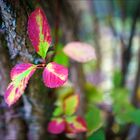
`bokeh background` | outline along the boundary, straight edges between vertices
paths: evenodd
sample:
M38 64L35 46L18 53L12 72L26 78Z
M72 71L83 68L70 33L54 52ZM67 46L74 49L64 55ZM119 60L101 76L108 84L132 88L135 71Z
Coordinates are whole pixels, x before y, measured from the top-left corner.
M79 140L140 140L140 55L140 0L54 0L0 0L0 140L70 140L68 139ZM57 89L48 89L43 84L41 75L42 71L36 72L34 76L31 79L24 94L16 104L9 108L4 101L3 96L10 80L10 69L16 64L22 62L32 62L36 64L40 61L40 57L36 55L27 34L27 25L28 17L32 11L39 7L41 7L44 11L50 24L53 41L51 46L55 46L56 50L50 51L50 55L55 52L54 61L69 67L69 80L65 86ZM47 132L47 125L51 118L55 106L55 102L58 98L59 94L69 94L71 91L73 94L78 93L80 96L80 104L77 113L81 115L86 120L88 129L87 133L78 134L74 137L67 136L65 133L58 135L53 135ZM63 46L72 41L79 41L88 43L92 45L96 51L96 55L97 59L83 64L77 62L69 58L63 52Z

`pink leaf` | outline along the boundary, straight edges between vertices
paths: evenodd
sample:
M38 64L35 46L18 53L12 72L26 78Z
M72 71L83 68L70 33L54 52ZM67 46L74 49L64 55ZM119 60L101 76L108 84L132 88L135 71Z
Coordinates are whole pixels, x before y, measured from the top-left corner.
M32 76L36 69L36 66L32 64L19 64L15 66L11 71L11 76L12 82L9 84L7 89L4 95L5 100L8 105L10 106L16 102L21 96L23 94L29 80L31 76Z
M34 69L36 66L32 64L28 63L20 63L22 64L18 64L13 67L10 73L11 79L12 80L16 79L17 77L18 76L27 71L28 70L33 69L34 71ZM33 70L30 74L32 74L32 72L34 72Z
M65 129L65 121L63 119L59 118L57 118L53 119L50 123L49 121L48 127L48 131L53 134L58 134L62 133Z
M85 63L83 62L87 62L93 59L96 59L95 51L93 47L89 44L80 42L72 42L70 43L69 43L65 46L63 50L66 55L67 55L72 59L78 62Z
M47 87L54 88L61 86L65 83L68 77L68 69L61 65L54 62L52 62L48 64L45 68L43 72L43 79L44 83Z
M18 87L14 86L14 83L12 82L9 84L4 96L5 102L10 106L15 103L17 102L17 101L23 93L25 88L25 84L24 86L21 82L20 87Z
M34 46L35 49L38 54L43 58L47 57L46 56L46 53L51 43L52 37L51 39L50 29L47 19L44 12L39 8L38 8L34 11L33 11L29 17L28 22L28 34L33 46Z
M68 117L66 121L66 132L69 133L73 134L77 133L86 132L87 130L86 122L85 121L82 117L78 116L73 116L75 117Z

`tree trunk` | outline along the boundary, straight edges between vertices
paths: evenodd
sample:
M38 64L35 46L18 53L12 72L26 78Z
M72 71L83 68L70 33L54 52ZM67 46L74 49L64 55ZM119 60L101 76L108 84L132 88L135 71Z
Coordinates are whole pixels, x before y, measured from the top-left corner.
M1 108L0 115L0 122L3 127L0 130L0 135L1 139L7 140L11 139L16 140L44 140L48 139L51 140L55 140L59 139L64 140L68 139L63 134L58 136L50 135L47 131L47 124L51 117L52 112L54 108L53 103L55 100L55 95L53 94L53 90L48 89L43 85L42 78L41 70L35 73L31 79L23 96L16 104L9 108L3 100L3 96L7 86L10 81L10 70L16 63L23 62L34 63L40 59L34 57L34 50L28 38L27 33L27 22L29 14L35 9L38 5L42 7L48 18L51 24L49 25L55 25L55 34L54 43L57 47L58 37L58 29L60 25L59 22L61 22L61 26L62 30L66 36L64 38L65 42L80 39L78 38L79 30L79 11L75 10L78 6L78 2L74 8L75 3L68 0L60 0L59 3L54 0L50 1L46 1L42 0L38 1L30 0L32 1L24 0L0 0L0 18L2 25L0 32L0 85L1 83L0 90L1 101L0 108ZM78 112L81 116L84 116L84 110L83 110L85 102L84 95L84 84L85 80L81 64L75 62L71 64L74 66L71 68L72 72L76 79L71 78L75 85L76 92L80 94L81 98L81 105ZM85 133L76 137L80 140L85 140Z

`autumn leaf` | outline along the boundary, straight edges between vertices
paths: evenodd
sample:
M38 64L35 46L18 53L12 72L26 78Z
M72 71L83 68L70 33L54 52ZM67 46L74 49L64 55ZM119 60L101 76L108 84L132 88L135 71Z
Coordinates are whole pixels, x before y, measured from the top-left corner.
M86 132L87 130L86 123L84 119L82 117L78 116L68 116L70 117L62 118L56 118L56 117L54 118L49 122L47 130L51 133L54 134L59 134L63 132L64 131L66 131L67 134L75 134L83 132Z
M4 96L6 103L10 106L16 102L21 96L23 94L29 80L31 76L32 76L36 69L36 66L32 64L26 63L28 64L24 63L22 64L17 64L11 71L11 76L12 82L9 84L5 93Z
M55 118L51 120L48 125L48 131L53 134L58 134L62 133L65 129L65 123L64 119L59 118Z
M28 34L33 46L34 46L35 49L38 54L43 58L47 57L46 56L47 51L50 45L52 40L51 36L50 29L47 19L44 12L39 8L38 8L34 11L33 11L29 17L28 22Z
M64 110L64 113L67 115L71 115L77 111L79 103L79 95L77 94L75 95L71 95L69 96L65 99L64 100L63 106Z
M68 69L61 65L54 62L50 62L52 63L48 63L46 67L44 68L43 75L43 79L44 83L47 87L54 88L61 86L65 83L68 77Z
M78 62L84 63L89 61L93 59L96 59L95 51L93 47L89 44L80 42L73 42L69 43L65 46L63 50L65 54L71 58L72 59Z
M66 132L69 133L73 133L71 134L77 133L86 132L87 130L86 122L85 121L82 117L78 116L70 116L72 117L67 117L66 122Z

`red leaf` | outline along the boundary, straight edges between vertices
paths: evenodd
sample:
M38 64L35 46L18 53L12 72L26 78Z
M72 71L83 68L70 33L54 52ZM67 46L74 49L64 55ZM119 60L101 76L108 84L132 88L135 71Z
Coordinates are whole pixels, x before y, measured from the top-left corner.
M19 64L15 66L11 71L11 76L12 82L9 84L7 89L4 95L5 100L8 105L10 106L16 102L21 96L23 94L27 84L31 76L32 76L36 69L36 66L32 64Z
M61 86L65 83L68 77L68 69L61 65L54 62L50 62L52 63L48 63L48 64L45 68L43 72L43 79L44 83L47 87L54 88Z
M87 130L86 123L84 119L82 117L78 116L73 116L75 117L68 117L66 120L66 132L69 133L75 134L76 133L86 132Z
M57 118L53 119L50 123L49 121L48 127L48 131L53 134L58 134L62 133L65 129L65 121L63 119L59 118Z
M43 58L47 57L46 56L46 53L51 43L52 37L51 39L50 29L47 19L44 12L39 8L38 8L34 11L33 11L29 17L28 22L28 34L33 46L34 46L35 49L38 54Z
M63 50L66 55L67 55L74 60L78 62L85 63L83 62L87 62L91 60L96 58L95 51L93 47L89 44L80 42L72 42L70 43L69 43L65 46Z

